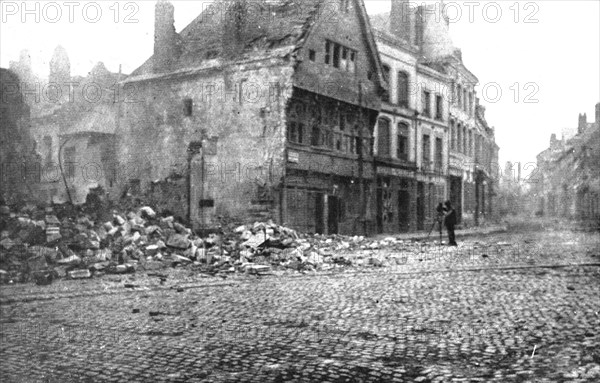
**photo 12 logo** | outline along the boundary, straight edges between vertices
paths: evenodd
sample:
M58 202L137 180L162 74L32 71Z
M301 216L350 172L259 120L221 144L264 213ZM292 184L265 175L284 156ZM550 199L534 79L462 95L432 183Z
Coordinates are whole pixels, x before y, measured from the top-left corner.
M115 23L138 23L139 21L136 17L139 11L139 6L136 2L108 1L97 2L93 1L86 1L82 2L72 1L0 1L0 18L3 24L12 21L19 21L22 23L32 22L39 23L43 22L52 24L67 21L71 23L79 22L96 23L108 18Z
M416 14L434 21L438 23L445 21L449 23L458 23L466 18L470 24L481 20L490 23L497 23L501 21L506 17L510 17L514 23L539 23L537 16L540 10L539 6L537 2L517 2L473 1L457 2L453 1L447 2L438 2L431 4L416 1L414 2L405 2L401 6L402 19L407 21Z

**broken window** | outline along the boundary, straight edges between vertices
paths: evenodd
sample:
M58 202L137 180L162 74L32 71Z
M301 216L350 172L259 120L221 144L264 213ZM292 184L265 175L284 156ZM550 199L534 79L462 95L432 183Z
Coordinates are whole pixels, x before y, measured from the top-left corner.
M380 118L378 124L378 155L382 157L390 157L390 121L384 118Z
M350 53L350 59L348 63L348 71L351 73L355 73L356 69L356 63L355 65L356 57L356 52L352 51Z
M409 126L405 123L399 123L397 127L398 127L398 131L397 140L398 138L397 147L397 158L401 160L408 160L409 136Z
M192 116L193 112L193 101L191 98L187 98L183 100L184 108L184 116L188 117Z
M409 77L408 73L402 71L398 73L398 105L405 107L408 107L409 91Z
M354 73L356 68L356 51L349 48L333 42L327 40L325 47L325 64L332 65L336 68L339 68L349 72Z
M341 64L340 62L341 68L347 68L348 59L349 53L348 48L344 47L342 47L342 51Z

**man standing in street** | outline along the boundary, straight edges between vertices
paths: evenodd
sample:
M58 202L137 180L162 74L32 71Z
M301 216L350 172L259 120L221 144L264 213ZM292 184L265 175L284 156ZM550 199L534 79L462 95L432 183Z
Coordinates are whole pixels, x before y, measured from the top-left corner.
M457 220L456 213L452 206L450 201L445 201L445 212L446 210L444 221L448 234L449 243L447 244L450 246L457 246L455 239L455 227Z

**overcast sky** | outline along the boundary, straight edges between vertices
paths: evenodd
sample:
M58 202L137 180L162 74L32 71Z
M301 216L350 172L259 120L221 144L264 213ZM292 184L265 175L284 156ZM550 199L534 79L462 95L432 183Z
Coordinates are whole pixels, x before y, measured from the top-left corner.
M455 45L462 49L464 62L480 80L479 95L486 106L488 123L496 128L496 140L500 147L501 162L533 162L537 153L548 146L550 134L576 129L578 113L587 113L589 123L594 120L594 105L600 101L600 2L596 0L582 1L546 1L446 2L446 12L451 20L451 35ZM10 61L17 61L22 48L30 51L35 72L42 77L47 77L49 60L56 45L61 44L69 52L73 75L85 75L97 61L103 61L109 70L116 72L122 63L124 73L129 73L143 63L153 52L154 1L118 1L77 2L76 6L67 5L67 1L45 2L25 1L26 7L34 13L26 15L20 1L0 0L0 66L7 68ZM174 1L177 32L181 30L201 12L208 1ZM369 14L389 11L391 0L365 0ZM481 93L485 87L488 96Z

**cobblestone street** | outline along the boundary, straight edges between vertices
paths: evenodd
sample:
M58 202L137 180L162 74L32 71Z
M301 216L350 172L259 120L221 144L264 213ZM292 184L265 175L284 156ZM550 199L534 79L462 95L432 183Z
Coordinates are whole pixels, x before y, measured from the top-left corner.
M432 247L420 258L378 267L293 275L235 276L226 279L205 277L174 271L163 285L153 276L108 277L87 281L62 281L46 287L27 285L2 287L0 359L2 382L327 382L594 382L600 380L600 276L597 235L547 232L523 234L498 234L462 241L458 250L438 252ZM518 253L499 249L526 244Z

